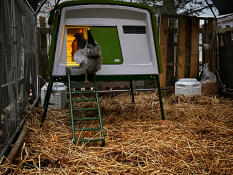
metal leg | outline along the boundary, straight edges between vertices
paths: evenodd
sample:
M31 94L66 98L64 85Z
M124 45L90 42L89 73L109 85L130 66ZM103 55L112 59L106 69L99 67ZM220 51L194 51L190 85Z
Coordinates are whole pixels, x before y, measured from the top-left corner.
M74 120L73 115L73 102L72 97L71 84L70 73L70 69L68 68L66 68L66 72L68 80L68 88L69 92L70 108L70 113L72 128L72 140L74 144L76 143L75 134Z
M103 125L102 121L102 117L100 109L100 104L98 94L97 84L96 79L96 75L94 75L94 82L95 88L94 86L95 89L96 101L98 113L100 126L101 130L101 134L102 144L103 148L105 145L105 139Z
M133 87L133 80L130 80L130 87L131 91L132 103L135 104L134 94Z
M163 104L162 99L162 95L160 85L159 76L156 76L156 81L158 89L159 100L160 104L161 114L162 120L165 120L164 113Z
M45 120L46 116L46 115L48 108L49 103L52 90L53 82L53 78L54 77L50 76L50 80L48 85L46 94L43 106L44 109L41 121L41 123L40 127L43 127L43 124Z

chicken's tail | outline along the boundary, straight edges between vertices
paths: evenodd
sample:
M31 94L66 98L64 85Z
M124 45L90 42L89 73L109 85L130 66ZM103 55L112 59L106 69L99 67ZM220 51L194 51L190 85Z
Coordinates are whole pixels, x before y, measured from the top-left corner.
M87 56L89 57L96 58L101 57L101 52L100 48L98 44L94 39L90 31L88 29L87 33L88 31L88 35L87 50Z
M88 35L88 44L92 44L92 45L96 46L96 43L90 31L89 30L87 31Z

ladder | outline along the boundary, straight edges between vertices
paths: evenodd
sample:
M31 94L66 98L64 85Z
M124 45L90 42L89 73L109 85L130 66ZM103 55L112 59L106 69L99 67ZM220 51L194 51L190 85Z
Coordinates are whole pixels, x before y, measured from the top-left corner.
M87 142L93 142L102 141L102 146L105 146L105 141L104 132L101 113L100 109L100 105L98 96L98 92L96 84L96 76L94 76L94 89L92 90L73 90L71 86L71 68L67 67L66 69L66 73L68 82L68 90L70 106L70 114L72 133L72 139L73 143L80 142L78 143ZM80 138L80 137L82 133L87 134L88 131L88 138ZM91 102L92 102L92 106L90 107L79 107L83 105L83 104L86 105ZM74 107L74 102L79 105L78 107ZM91 128L89 125L93 125L93 124L98 125L94 127L92 126ZM90 95L95 96L91 98L89 97L87 98L88 94L90 97ZM92 113L90 117L86 115L90 113ZM92 133L95 138L91 137ZM76 136L76 133L78 133L78 136ZM88 127L86 126L87 124L89 127ZM92 114L95 113L97 114Z

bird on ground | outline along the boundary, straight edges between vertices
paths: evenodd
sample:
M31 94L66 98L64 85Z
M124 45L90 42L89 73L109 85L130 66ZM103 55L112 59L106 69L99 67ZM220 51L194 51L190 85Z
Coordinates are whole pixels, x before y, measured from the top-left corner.
M97 71L98 71L101 69L102 59L102 54L99 45L94 39L90 31L87 31L88 37L85 47L82 50L81 48L77 50L77 51L75 54L74 60L78 65L79 63L81 71L84 75L85 73L85 83L88 83L88 79L87 78L88 74L90 74L95 75Z

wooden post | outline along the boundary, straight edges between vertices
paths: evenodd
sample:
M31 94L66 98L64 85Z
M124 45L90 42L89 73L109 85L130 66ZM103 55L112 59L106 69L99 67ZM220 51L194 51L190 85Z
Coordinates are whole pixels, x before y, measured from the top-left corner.
M178 46L177 63L177 76L178 80L185 77L185 69L186 53L186 17L184 16L179 16L178 19Z
M199 67L199 59L198 61L199 57L199 19L197 17L193 17L192 19L192 23L191 27L192 25L191 36L191 50L190 67L190 78L198 78L198 74L199 70L198 65Z
M185 50L185 76L183 77L189 78L190 76L191 59L191 41L192 25L192 18L191 16L187 16L186 19L186 35Z
M41 33L41 30L38 31L40 32L39 35L39 42L38 46L39 48L38 50L40 51L38 55L39 57L38 64L39 62L39 75L40 75L47 81L48 79L46 73L46 71L48 63L47 46L47 37L45 33ZM39 19L40 25L40 29L42 28L45 29L46 27L45 17L40 16ZM42 87L45 82L42 80L40 80L40 87Z
M205 57L205 61L207 64L207 62L209 63L209 67L212 72L214 69L214 58L215 42L215 20L213 18L209 18L211 19L208 19L208 22L206 28L207 26L206 31L207 31L206 34L207 34L206 39L208 41L206 41L208 45L208 47L206 51Z
M161 53L162 65L163 72L160 75L160 81L161 87L166 87L166 67L167 63L166 65L167 59L167 46L168 30L168 16L166 15L162 15L160 16L159 33L159 41Z

